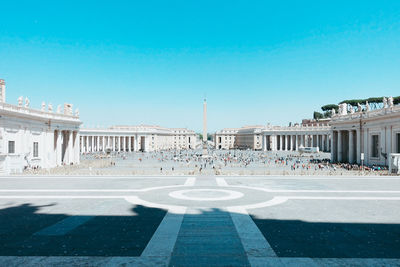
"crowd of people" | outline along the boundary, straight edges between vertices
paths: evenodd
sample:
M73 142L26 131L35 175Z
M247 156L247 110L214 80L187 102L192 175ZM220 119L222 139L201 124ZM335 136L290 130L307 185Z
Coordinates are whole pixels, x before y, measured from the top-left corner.
M207 155L202 155L202 150L166 150L162 151L129 153L127 152L113 152L109 155L91 154L84 155L83 159L98 159L109 158L111 168L117 168L122 166L125 168L131 168L135 170L149 170L155 174L155 172L163 174L204 174L202 173L231 175L234 174L278 174L282 173L289 174L295 174L302 173L309 174L322 172L327 173L348 172L353 173L357 171L380 173L385 173L388 168L381 166L360 166L356 164L350 164L344 163L332 164L330 161L330 155L326 153L306 153L302 154L297 152L268 152L244 150L209 150Z

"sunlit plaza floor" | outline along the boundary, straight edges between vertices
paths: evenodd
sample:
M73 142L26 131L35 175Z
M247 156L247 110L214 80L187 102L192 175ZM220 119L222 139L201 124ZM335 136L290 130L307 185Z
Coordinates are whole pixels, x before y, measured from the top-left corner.
M342 266L400 266L400 178L380 176L243 176L205 175L183 176L13 176L0 178L0 266L116 266L121 265L144 266Z

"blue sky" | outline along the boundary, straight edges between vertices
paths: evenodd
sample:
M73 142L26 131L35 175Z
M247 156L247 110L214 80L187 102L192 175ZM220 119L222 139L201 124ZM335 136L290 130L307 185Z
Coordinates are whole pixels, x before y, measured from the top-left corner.
M344 99L387 95L400 95L400 1L116 1L1 1L0 34L0 77L7 81L7 102L16 104L19 95L30 97L32 107L40 108L41 101L55 105L68 102L79 108L84 126L108 126L116 124L156 124L169 127L186 127L199 131L202 126L202 99L207 96L209 130L213 131L227 127L269 123L283 125L309 117L324 104L337 103Z

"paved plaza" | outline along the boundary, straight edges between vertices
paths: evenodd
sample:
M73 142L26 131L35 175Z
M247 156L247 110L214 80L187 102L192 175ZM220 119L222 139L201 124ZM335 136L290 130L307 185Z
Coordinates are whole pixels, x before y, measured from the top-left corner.
M17 176L0 178L0 266L70 266L76 264L90 266L114 266L118 265L151 266L339 266L347 265L369 266L400 266L400 177L275 176L204 176L118 176L85 177Z

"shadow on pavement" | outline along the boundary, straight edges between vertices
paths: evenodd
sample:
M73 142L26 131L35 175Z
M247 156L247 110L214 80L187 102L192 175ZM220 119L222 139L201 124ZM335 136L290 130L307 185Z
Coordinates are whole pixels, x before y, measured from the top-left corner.
M24 204L19 206L6 208L0 210L0 256L139 256L142 252L153 235L166 213L166 211L159 209L149 208L142 206L134 206L132 216L73 216L63 214L45 214L37 212L43 206L36 206L29 204ZM37 233L57 223L71 217L77 220L82 219L87 220L81 225L62 235L56 233L43 235ZM88 220L84 217L90 217Z
M261 231L275 252L280 257L299 257L322 258L400 258L400 224L356 223L311 222L296 220L288 220L260 219L256 217L251 217Z
M165 210L140 206L132 206L132 216L72 216L64 214L49 214L38 212L41 207L30 204L23 204L18 206L0 209L0 256L140 256L166 214ZM294 220L261 219L256 217L251 217L277 255L281 257L340 258L400 258L400 224L346 223L316 222L309 222ZM239 238L229 213L215 209L198 214L185 214L172 256L201 254L205 255L212 254L216 257L230 257L232 250L238 255L243 253ZM84 223L63 234L53 234L41 235L36 233L66 220L71 217L76 217L78 221L83 218ZM227 252L218 256L218 250Z

